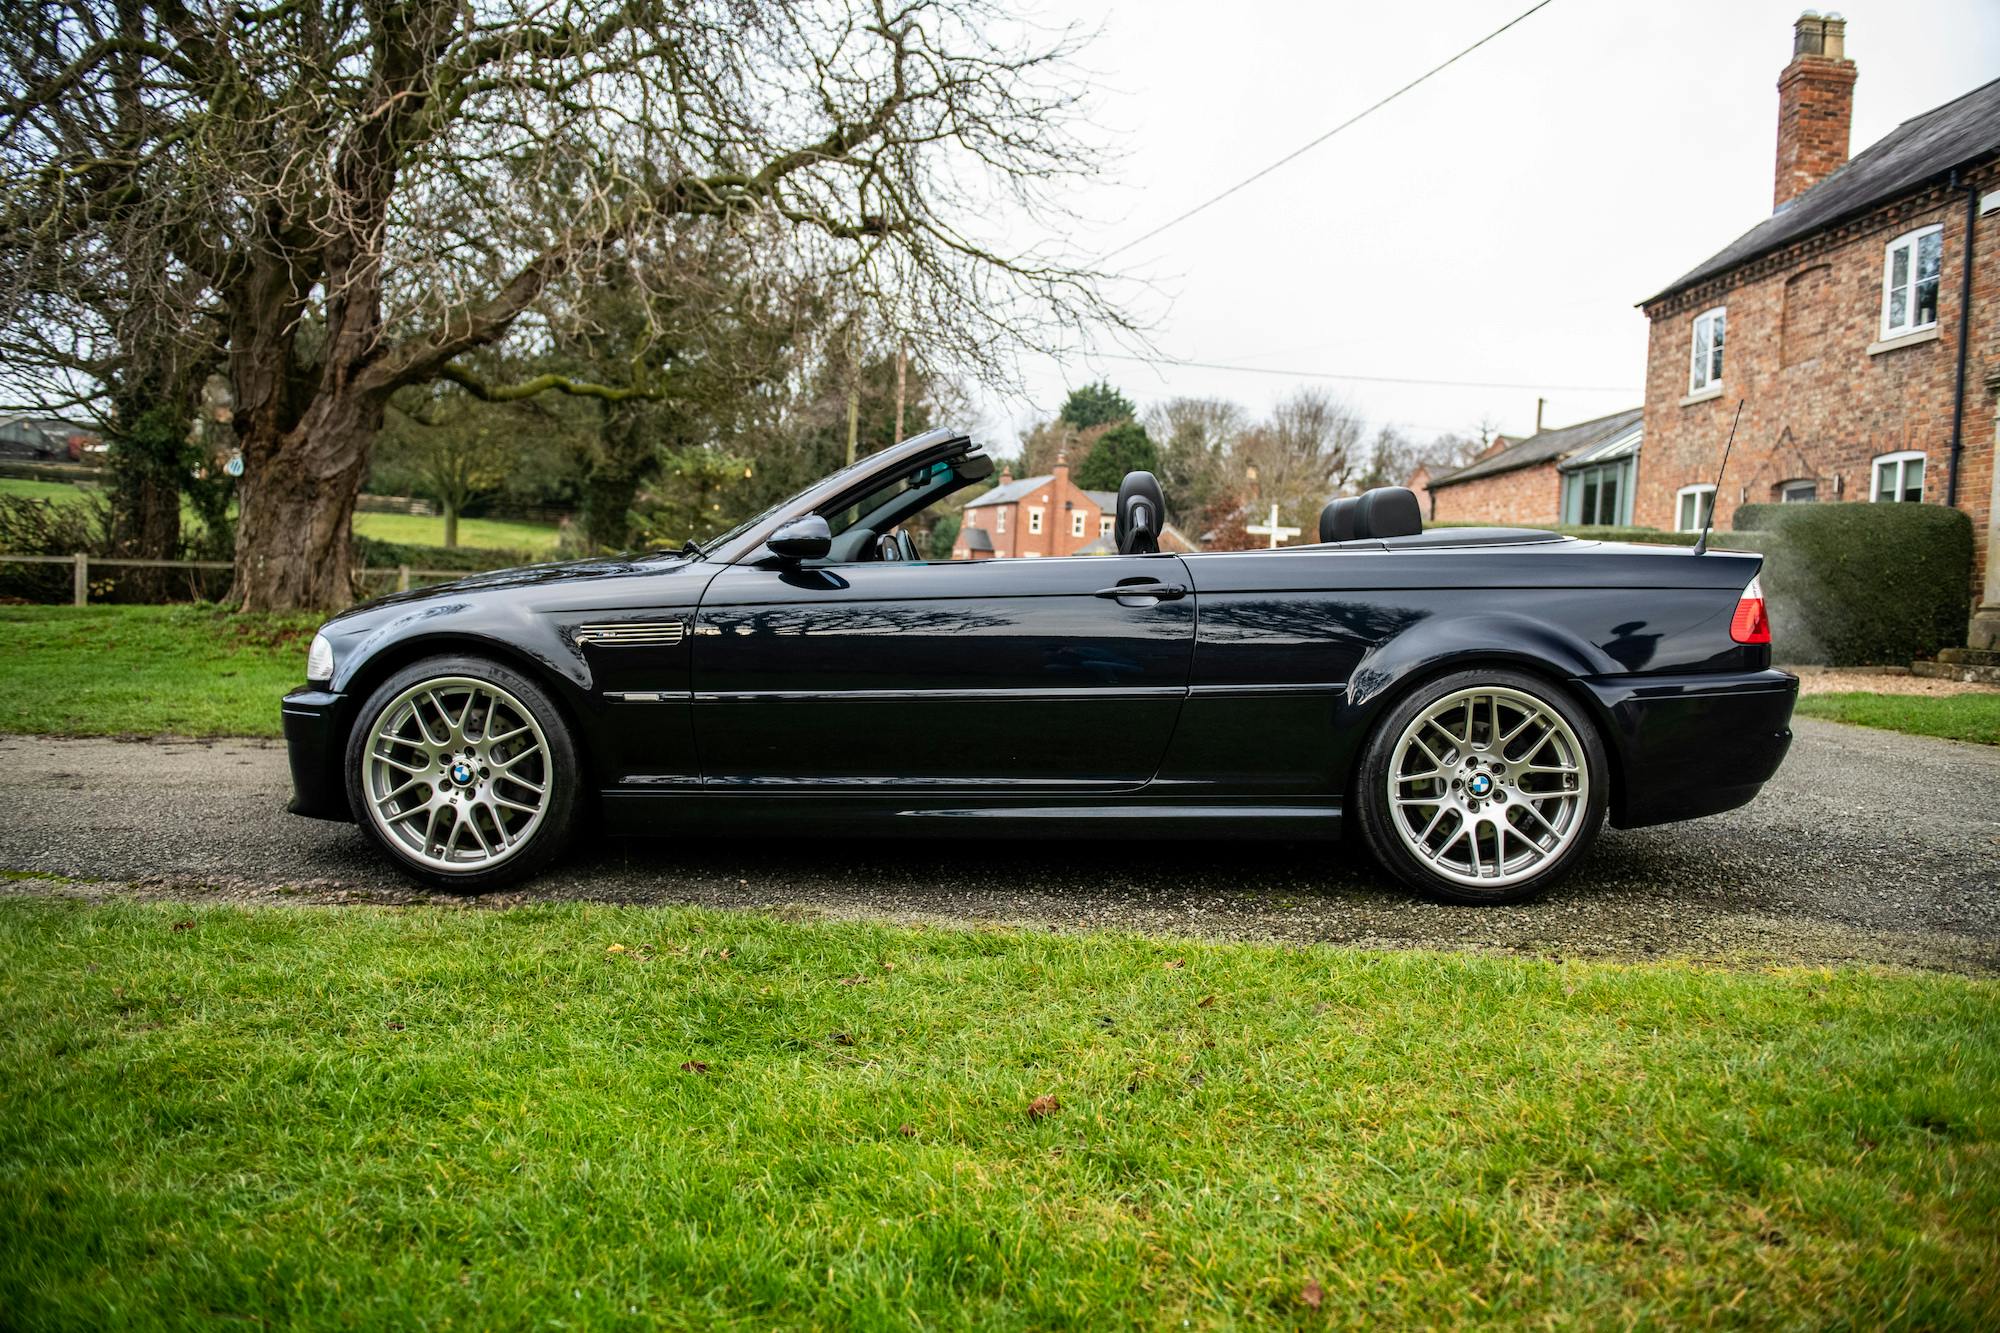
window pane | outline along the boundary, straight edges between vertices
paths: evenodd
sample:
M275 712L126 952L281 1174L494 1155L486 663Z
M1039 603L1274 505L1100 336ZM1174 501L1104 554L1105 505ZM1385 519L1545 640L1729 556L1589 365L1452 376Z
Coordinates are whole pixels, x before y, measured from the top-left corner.
M1918 242L1917 276L1919 280L1935 280L1940 274L1942 232L1935 232L1921 238Z
M1908 324L1907 313L1907 288L1898 287L1891 290L1888 319L1888 326L1890 330L1905 328Z
M1715 317L1712 338L1712 367L1710 376L1711 382L1718 382L1722 379L1726 318L1726 314L1718 313Z
M1927 278L1920 279L1915 290L1915 315L1912 327L1920 327L1936 323L1939 280L1935 274Z
M1908 284L1910 275L1909 271L1910 249L1908 245L1900 245L1891 252L1891 263L1890 284L1893 289L1905 288Z
M1616 525L1620 520L1618 509L1618 483L1615 471L1605 477L1599 491L1599 523L1607 525Z
M1905 460L1902 489L1904 501L1921 501L1923 496L1924 460L1920 459Z

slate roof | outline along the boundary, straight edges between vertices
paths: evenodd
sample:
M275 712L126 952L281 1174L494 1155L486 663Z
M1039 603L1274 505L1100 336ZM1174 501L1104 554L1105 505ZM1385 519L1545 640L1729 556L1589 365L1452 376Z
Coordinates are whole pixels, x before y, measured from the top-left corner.
M1052 473L1038 476L1020 479L997 487L967 502L964 508L968 510L991 505L1015 502L1025 498L1038 489L1053 483ZM1108 512L1114 511L1116 506L1116 492L1081 490L1102 510Z
M1456 470L1431 479L1427 487L1432 490L1565 458L1570 455L1609 443L1637 428L1643 417L1643 407L1633 407L1603 417L1561 428L1546 430L1522 440L1497 453Z
M968 551L982 551L991 552L995 549L989 533L983 528L973 527L963 529L960 535L960 539Z
M1940 180L1953 170L2000 154L2000 78L1953 100L1908 120L1740 238L1640 304L1647 305Z

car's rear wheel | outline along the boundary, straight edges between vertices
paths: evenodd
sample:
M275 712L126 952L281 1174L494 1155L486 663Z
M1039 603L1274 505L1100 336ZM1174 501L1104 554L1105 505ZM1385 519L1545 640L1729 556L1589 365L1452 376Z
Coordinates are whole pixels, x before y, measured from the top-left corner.
M420 661L388 678L364 703L347 747L346 770L349 799L357 821L392 860L413 876L434 885L465 891L490 888L532 874L559 854L569 838L577 802L578 768L573 741L555 704L538 685L498 663L471 656Z
M1357 812L1364 838L1385 869L1438 901L1469 904L1522 902L1573 869L1601 830L1608 794L1608 774L1602 743L1591 720L1555 686L1527 673L1495 668L1457 672L1423 684L1391 708L1369 738L1360 769Z

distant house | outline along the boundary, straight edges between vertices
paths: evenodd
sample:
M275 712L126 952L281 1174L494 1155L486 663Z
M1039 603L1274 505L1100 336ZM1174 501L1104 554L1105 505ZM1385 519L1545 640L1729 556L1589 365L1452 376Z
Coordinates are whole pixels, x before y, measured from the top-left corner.
M101 441L98 433L86 426L56 418L10 415L0 417L0 460L62 462L79 460L85 453L94 451Z
M1101 539L1112 537L1116 504L1116 493L1080 489L1071 484L1066 456L1059 455L1050 474L1015 480L1003 470L998 486L966 504L959 532L952 554L953 560L1074 555Z
M2000 80L1904 122L1850 161L1847 155L1856 64L1845 56L1845 21L1809 11L1794 24L1792 59L1780 75L1773 214L1641 304L1651 322L1636 520L1647 526L1693 530L1712 503L1719 526L1744 502L1921 502L1954 505L1972 517L1976 544L1975 590L1984 589L1972 631L1975 645L2000 644L2000 571L1990 559L1996 510L1996 392L2000 392ZM1715 495L1716 469L1739 399L1744 406L1727 477Z
M1623 524L1632 522L1635 467L1640 445L1642 408L1632 408L1574 425L1543 430L1518 441L1501 440L1463 468L1425 478L1431 521L1442 523L1484 523L1553 526L1559 524Z

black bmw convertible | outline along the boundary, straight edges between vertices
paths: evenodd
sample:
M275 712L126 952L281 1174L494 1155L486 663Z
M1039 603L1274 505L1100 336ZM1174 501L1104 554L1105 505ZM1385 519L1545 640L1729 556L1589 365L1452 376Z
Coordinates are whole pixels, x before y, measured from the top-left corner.
M397 865L431 884L478 890L532 873L560 854L587 813L609 832L1348 838L1422 893L1459 903L1518 902L1576 866L1600 831L1704 816L1749 802L1786 754L1797 680L1774 669L1756 554L1592 542L1524 529L1425 529L1413 494L1388 487L1328 504L1314 545L1241 552L1162 554L1163 504L1149 474L1129 475L1116 502L1114 556L924 561L902 525L992 474L993 461L965 436L935 430L869 457L698 547L495 572L377 600L330 619L311 646L306 685L282 701L297 814L358 822Z

